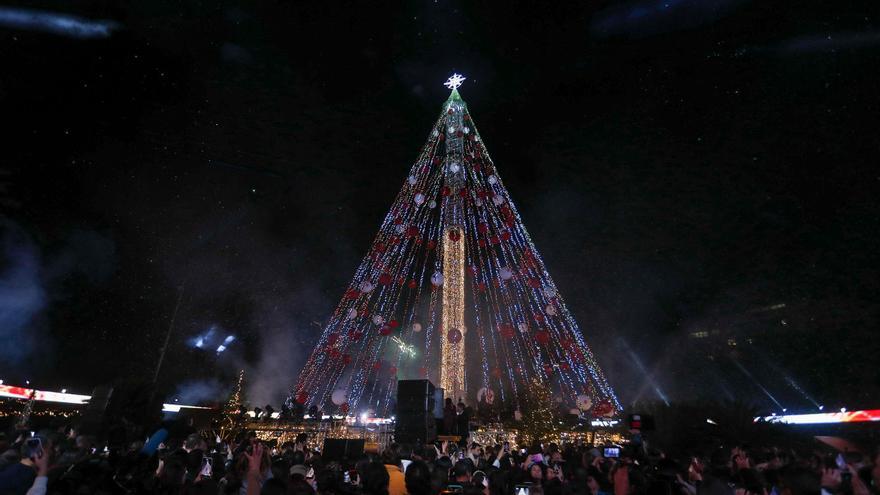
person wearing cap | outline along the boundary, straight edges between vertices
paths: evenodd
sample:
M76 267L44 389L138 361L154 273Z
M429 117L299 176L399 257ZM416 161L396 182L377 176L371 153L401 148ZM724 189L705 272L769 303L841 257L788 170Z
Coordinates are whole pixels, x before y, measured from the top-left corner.
M471 481L475 487L478 487L482 489L483 495L489 495L489 480L487 475L484 471L478 470L472 474Z
M305 480L308 472L308 468L303 464L297 464L292 466L291 467L289 473L292 478L295 477Z

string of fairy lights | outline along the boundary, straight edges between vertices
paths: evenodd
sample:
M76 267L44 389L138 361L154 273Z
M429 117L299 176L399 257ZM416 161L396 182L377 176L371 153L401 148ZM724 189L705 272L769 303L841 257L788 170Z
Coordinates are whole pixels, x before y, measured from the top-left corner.
M523 403L535 378L552 385L569 402L574 403L579 394L620 410L619 402L551 278L508 193L457 90L458 80L418 157L341 300L328 321L291 394L289 401L321 408L336 407L343 411L370 411L378 415L389 415L398 378L426 378L461 393L470 402L478 388L492 388L503 402Z

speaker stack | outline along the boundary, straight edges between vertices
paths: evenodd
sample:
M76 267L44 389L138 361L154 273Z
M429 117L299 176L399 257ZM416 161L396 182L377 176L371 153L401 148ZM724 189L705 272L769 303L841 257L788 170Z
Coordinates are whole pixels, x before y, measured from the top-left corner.
M436 422L434 416L435 402L435 387L429 380L399 380L397 391L397 411L395 427L395 441L399 443L430 443L436 438Z

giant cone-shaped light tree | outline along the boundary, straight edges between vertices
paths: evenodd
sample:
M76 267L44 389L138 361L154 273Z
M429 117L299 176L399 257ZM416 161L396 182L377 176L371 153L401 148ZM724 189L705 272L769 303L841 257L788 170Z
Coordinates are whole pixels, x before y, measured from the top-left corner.
M479 389L492 389L491 397L516 407L525 403L533 378L552 385L556 396L571 404L595 404L603 415L620 406L577 325L556 288L507 191L456 88L464 78L455 74L446 84L452 92L372 244L321 335L290 396L291 401L324 409L335 406L342 412L372 412L380 416L393 414L392 405L397 379L428 378L446 391L446 396L473 402Z

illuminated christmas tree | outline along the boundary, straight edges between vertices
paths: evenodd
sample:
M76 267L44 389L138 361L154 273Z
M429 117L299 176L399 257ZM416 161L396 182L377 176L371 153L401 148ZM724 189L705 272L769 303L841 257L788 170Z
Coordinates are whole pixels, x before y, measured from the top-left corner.
M521 432L520 442L526 445L530 445L536 442L555 440L560 428L560 417L547 383L543 382L539 377L534 377L528 385L528 391L523 400L522 409L522 418L518 427Z
M572 405L581 394L621 407L617 398L604 377L579 328L557 290L508 193L457 90L464 78L456 74L445 83L452 91L376 237L322 333L291 394L289 402L324 408L330 401L344 411L389 414L397 379L427 378L446 390L446 396L474 403L477 390L491 389L496 400L515 405L525 404L535 378Z
M241 411L243 404L242 399L244 374L244 370L240 370L236 385L223 408L223 413L219 423L219 434L224 439L230 439L234 433L242 424Z
M31 392L27 401L24 406L20 415L16 423L16 430L22 430L29 429L30 421L30 417L33 412L36 394L36 390L34 388Z

